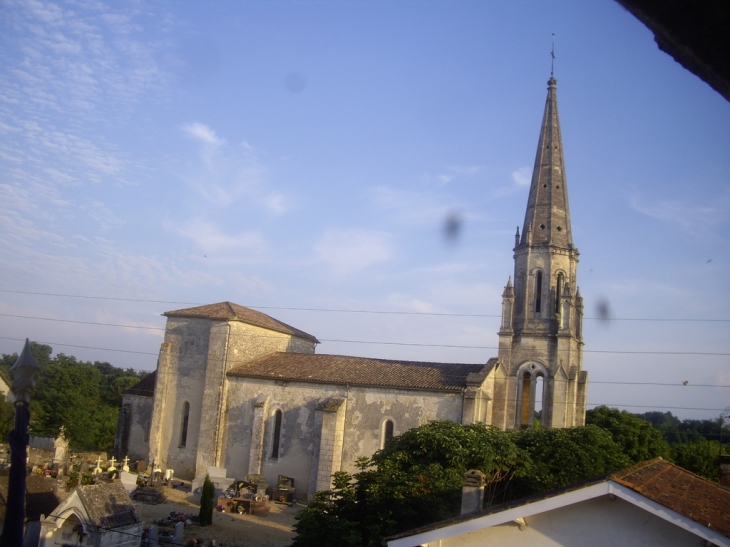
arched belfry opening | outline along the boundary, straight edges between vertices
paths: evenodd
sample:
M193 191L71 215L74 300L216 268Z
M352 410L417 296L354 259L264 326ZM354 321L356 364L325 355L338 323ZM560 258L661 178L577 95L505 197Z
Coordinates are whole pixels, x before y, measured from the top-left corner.
M547 371L540 365L535 363L531 363L520 368L518 375L518 385L516 401L517 402L515 415L516 417L515 429L527 429L533 427L536 416L542 417L543 403L546 398L545 392Z

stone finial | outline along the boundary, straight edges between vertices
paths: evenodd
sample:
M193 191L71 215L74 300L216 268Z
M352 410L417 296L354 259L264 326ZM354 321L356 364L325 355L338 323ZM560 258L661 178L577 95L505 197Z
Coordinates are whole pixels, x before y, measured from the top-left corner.
M17 402L19 401L28 403L30 394L35 387L34 376L39 372L41 368L33 357L29 340L30 339L26 339L25 345L20 355L15 363L10 370L13 380L11 388Z
M464 476L464 486L473 487L484 487L486 483L486 475L478 470L473 469L466 472Z

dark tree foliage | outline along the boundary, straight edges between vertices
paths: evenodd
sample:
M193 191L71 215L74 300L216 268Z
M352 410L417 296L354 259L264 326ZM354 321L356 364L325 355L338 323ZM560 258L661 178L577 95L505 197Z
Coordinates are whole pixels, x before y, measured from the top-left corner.
M612 435L607 431L593 425L582 427L559 429L532 429L510 432L514 439L516 445L527 453L529 458L525 463L526 470L514 479L511 495L515 497L522 497L559 488L587 479L607 474L629 466L632 462L630 458L622 452L622 447L614 441Z
M669 446L662 438L661 432L653 427L651 423L627 412L605 406L600 406L586 412L586 424L595 425L607 431L612 435L613 439L621 448L624 454L630 458L633 463L641 462L659 456L668 459L670 455Z
M6 401L4 396L0 395L0 442L5 444L9 432L14 428L15 408L13 404Z
M205 526L212 525L213 507L213 501L215 494L215 487L207 474L203 485L201 497L199 515L198 517L200 526Z
M682 443L690 443L699 442L703 439L710 441L719 441L721 436L720 425L721 422L719 418L708 420L680 420L670 412L663 413L654 411L636 415L636 416L649 422L658 430L662 433L664 440L671 444ZM730 439L730 424L726 423L722 429L722 435L723 439Z
M65 426L65 433L74 449L110 450L113 446L118 413L122 399L122 392L136 383L146 375L130 369L124 370L102 362L84 362L61 353L52 358L52 347L31 342L33 356L42 368L35 379L37 388L31 397L31 413L30 432L36 435L47 436L56 436L61 426ZM17 354L9 355L5 354L0 357L0 369L9 379L9 369L17 359Z
M720 445L718 441L708 441L703 438L699 438L702 439L696 442L674 444L670 446L672 460L681 467L714 482L719 482L720 458Z

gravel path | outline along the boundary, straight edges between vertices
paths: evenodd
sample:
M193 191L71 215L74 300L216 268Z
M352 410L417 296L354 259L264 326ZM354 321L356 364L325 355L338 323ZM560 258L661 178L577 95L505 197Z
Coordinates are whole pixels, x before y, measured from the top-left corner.
M184 539L203 538L207 545L210 540L215 539L218 547L285 547L291 544L295 535L293 530L294 518L302 506L290 506L271 503L268 516L254 516L246 514L222 513L214 510L212 526L203 527L195 525L185 527ZM197 514L199 510L198 496L193 496L188 489L166 488L165 494L168 500L161 504L153 505L135 503L136 510L147 527L153 524L155 520L165 517L173 511L189 514Z

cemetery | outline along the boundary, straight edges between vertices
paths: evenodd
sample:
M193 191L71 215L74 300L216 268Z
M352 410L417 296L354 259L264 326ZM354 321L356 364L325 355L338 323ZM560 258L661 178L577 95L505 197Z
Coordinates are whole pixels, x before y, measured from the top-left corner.
M126 456L119 460L104 453L74 451L61 430L56 438L29 436L26 476L26 541L32 537L31 545L96 545L125 547L171 545L212 545L232 547L238 545L288 545L292 542L294 517L299 508L294 501L295 488L293 478L280 476L277 484L269 485L261 475L249 475L240 479L227 476L226 468L208 468L208 475L215 488L213 526L199 526L198 514L204 476L191 481L175 479L174 469L161 469L143 460L132 461ZM8 487L9 445L0 443L0 516L4 521Z

